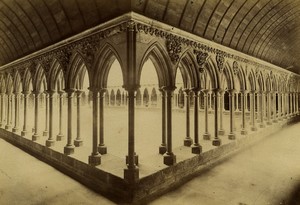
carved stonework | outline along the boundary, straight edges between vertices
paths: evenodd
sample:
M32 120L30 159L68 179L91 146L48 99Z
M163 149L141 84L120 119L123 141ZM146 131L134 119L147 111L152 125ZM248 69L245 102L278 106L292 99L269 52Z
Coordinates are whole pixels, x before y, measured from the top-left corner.
M67 69L69 64L72 53L71 49L67 48L65 48L60 50L55 53L55 57L60 63L62 67L62 69L65 75L67 73Z
M197 64L199 65L199 69L198 67L200 73L203 73L204 72L204 68L207 61L208 53L196 50L194 50L194 54L196 55Z
M171 39L167 39L166 44L167 50L170 58L173 63L174 63L178 62L181 51L181 45L178 40L174 38L169 38Z
M47 57L45 58L41 61L41 64L45 72L46 76L48 76L50 70L51 62L51 58Z
M239 70L239 69L237 61L234 61L233 64L233 72L236 76L238 74Z
M219 72L223 72L225 59L224 56L224 54L220 52L218 54L217 52L216 59L217 64L219 71Z

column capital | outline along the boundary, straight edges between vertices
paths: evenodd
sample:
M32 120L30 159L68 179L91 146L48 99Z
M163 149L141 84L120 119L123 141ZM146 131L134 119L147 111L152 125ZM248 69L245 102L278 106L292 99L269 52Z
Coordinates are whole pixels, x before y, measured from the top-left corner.
M226 91L231 94L233 94L237 91L234 89L227 89Z
M192 91L190 90L192 89L186 88L181 91L186 92L184 93L188 94Z
M201 90L199 87L194 87L190 89L192 92L197 93Z
M35 95L37 95L41 94L41 92L36 90L34 90L31 92Z
M64 91L69 94L71 94L75 92L77 90L73 88L65 88Z
M204 92L202 93L206 94L210 91L207 89L202 89L201 92Z
M215 94L224 92L225 91L219 88L214 88L210 90L214 93L215 93Z
M124 86L126 85L122 86L127 92L134 92L138 90L141 86L137 84L135 85L130 85ZM99 88L98 90L100 90Z
M25 96L30 94L31 92L27 90L22 91L22 94L25 95ZM2 93L1 92L1 94L2 94Z
M176 86L168 85L170 86L165 86L161 87L163 88L165 92L173 92L176 88Z
M79 96L85 91L81 90L77 89L79 90L77 90L74 92L78 95L76 96Z
M43 93L47 94L52 95L57 92L54 90L48 90Z
M59 90L58 93L61 97L65 92L63 90Z

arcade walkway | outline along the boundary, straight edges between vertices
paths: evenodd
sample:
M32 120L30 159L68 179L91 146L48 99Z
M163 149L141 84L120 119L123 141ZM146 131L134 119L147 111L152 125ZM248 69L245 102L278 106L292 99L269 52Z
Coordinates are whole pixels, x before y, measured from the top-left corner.
M299 133L300 123L298 123L282 130L282 131L270 137L266 138L258 144L248 149L229 159L200 176L195 178L181 187L155 200L150 204L200 204L211 205L226 204L230 205L237 204L243 205L262 204L287 204L287 198L296 186L300 184L300 140ZM113 204L113 203L88 189L77 182L66 176L15 147L0 139L0 204L67 204Z

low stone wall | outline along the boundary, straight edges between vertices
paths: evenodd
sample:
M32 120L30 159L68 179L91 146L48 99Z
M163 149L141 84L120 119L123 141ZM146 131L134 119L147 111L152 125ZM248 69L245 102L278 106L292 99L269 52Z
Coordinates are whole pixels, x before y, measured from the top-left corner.
M84 163L76 159L56 151L15 134L0 128L0 137L59 170L85 185L118 203L125 203L144 204L156 197L172 189L181 185L202 172L208 170L213 166L219 163L238 151L247 146L253 145L271 134L276 132L289 124L299 121L300 117L298 116L292 118L275 124L267 128L238 139L200 154L154 173L145 177L141 178L137 184L128 184L121 178Z

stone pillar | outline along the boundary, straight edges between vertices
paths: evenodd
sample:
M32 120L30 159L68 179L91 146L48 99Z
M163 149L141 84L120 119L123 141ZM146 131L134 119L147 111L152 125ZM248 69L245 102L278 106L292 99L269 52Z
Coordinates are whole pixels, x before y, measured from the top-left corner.
M106 89L101 89L99 93L100 96L99 101L99 124L100 128L99 133L99 139L98 152L102 155L107 154L107 147L105 146L104 139L104 101L105 93ZM123 95L124 97L124 94Z
M166 108L167 118L166 122L167 128L167 150L165 154L164 155L164 164L168 165L172 165L176 163L176 155L173 153L172 148L172 96L174 91L176 87L165 87L164 89L166 93ZM194 103L196 103L195 101Z
M238 93L239 95L238 91L236 94L235 92L235 101L236 99L235 103L236 109L234 110L239 111L239 107L238 104L239 106L238 101Z
M66 91L67 95L68 107L68 120L67 127L68 125L67 132L67 143L64 148L64 154L69 155L73 154L74 152L74 147L72 143L72 122L73 118L72 114L73 100L73 95L75 90L73 89L67 89Z
M281 122L282 118L282 109L281 98L281 94L282 93L278 92L278 120L280 120Z
M228 135L228 139L232 140L236 139L234 131L234 103L235 95L235 91L233 88L232 90L228 90L229 96L229 101L230 117L230 133Z
M129 87L131 88L127 88L128 96L128 150L127 163L127 167L124 171L124 179L129 182L133 183L137 181L139 178L139 170L136 162L137 156L135 152L135 96L137 88L138 87ZM170 105L173 102L169 101Z
M0 116L0 128L3 128L4 124L4 93L1 93L0 96L1 105L0 109L1 107Z
M212 92L209 92L209 110L212 110Z
M217 89L213 89L214 95L214 123L215 127L214 134L214 138L212 142L212 145L215 146L220 146L221 144L221 140L218 136L218 94L220 90L216 88Z
M38 140L40 136L39 135L39 97L40 93L37 91L34 92L35 108L35 114L34 129L34 133L32 137L32 141L34 141Z
M47 140L46 141L46 145L47 147L51 147L55 145L55 141L53 137L53 126L54 120L53 116L54 106L53 98L55 93L55 91L49 90L47 96L46 101L46 110L48 106L47 105L48 104L47 102L49 99L49 135ZM44 133L45 135L45 132Z
M20 99L20 95L19 93L15 93L15 125L13 129L11 130L15 133L19 131L19 111Z
M62 91L60 91L58 92L59 96L59 133L56 138L57 141L61 141L64 137L63 133L62 132L62 124L63 108L63 98L64 92Z
M248 94L246 91L245 96L245 111L249 112L248 105ZM251 122L250 121L250 123L251 123Z
M185 89L184 91L186 95L186 104L185 102L186 110L186 136L184 140L184 146L191 146L193 142L193 141L190 136L190 94L189 96L190 91L189 89Z
M296 92L296 113L299 114L299 94L300 93Z
M293 94L289 93L289 116L292 116L292 95Z
M286 105L286 93L282 93L282 105L283 119L286 119L286 114L287 110Z
M259 95L258 93L259 98L260 110L259 109L260 117L260 122L259 126L260 128L264 128L265 127L264 120L264 112L263 101L265 97L264 98L265 93L262 91L260 91Z
M45 109L45 130L43 132L43 136L47 136L48 134L48 126L49 122L48 121L49 117L48 112L49 114L49 97L47 92L44 92L45 96L45 106L46 104Z
M219 100L218 99L219 103L219 108L220 122L218 134L220 135L224 135L225 134L225 130L223 128L223 119L224 103L224 90L220 90L220 91L217 95L217 97Z
M199 108L198 105L199 99L198 101L200 88L193 88L192 90L194 93L194 143L191 148L193 154L200 154L202 151L202 147L199 143L199 120L198 122L199 116L198 117L199 112Z
M75 93L76 93L77 107L77 122L76 120L77 126L77 135L75 140L74 141L74 145L75 147L79 147L83 145L83 142L81 138L81 121L80 123L81 115L81 96L82 92L81 90L77 90Z
M293 93L293 98L294 112L293 112L295 116L296 112L296 92Z
M27 120L28 105L28 97L29 93L25 91L24 93L23 91L24 96L23 94L24 98L24 115L23 130L21 132L21 136L23 136L23 137L27 135L27 122L28 118Z
M208 90L205 89L201 91L204 93L204 109L205 123L204 121L205 127L205 131L203 135L203 139L206 140L210 140L211 137L209 132L208 131Z
M242 118L241 133L241 135L246 135L247 133L245 119L245 112L246 108L245 107L246 92L247 91L243 90L241 92L241 104Z
M98 91L99 90L96 89L92 90L92 94L93 102L92 107L93 113L92 111L93 117L93 128L92 136L93 134L92 147L92 152L88 160L89 160L89 164L93 166L96 166L101 164L101 155L98 151L98 130Z
M161 98L162 108L161 106L162 112L162 142L160 146L159 147L159 152L160 154L164 154L165 153L167 148L166 147L166 97L165 92L162 87L161 89L159 89L161 93ZM189 106L188 104L187 106Z
M275 123L279 121L277 121L277 117L276 102L276 92L273 92L273 122Z
M250 112L251 124L251 129L252 131L256 131L257 129L255 123L255 91L251 91L250 94L250 110L251 114Z

